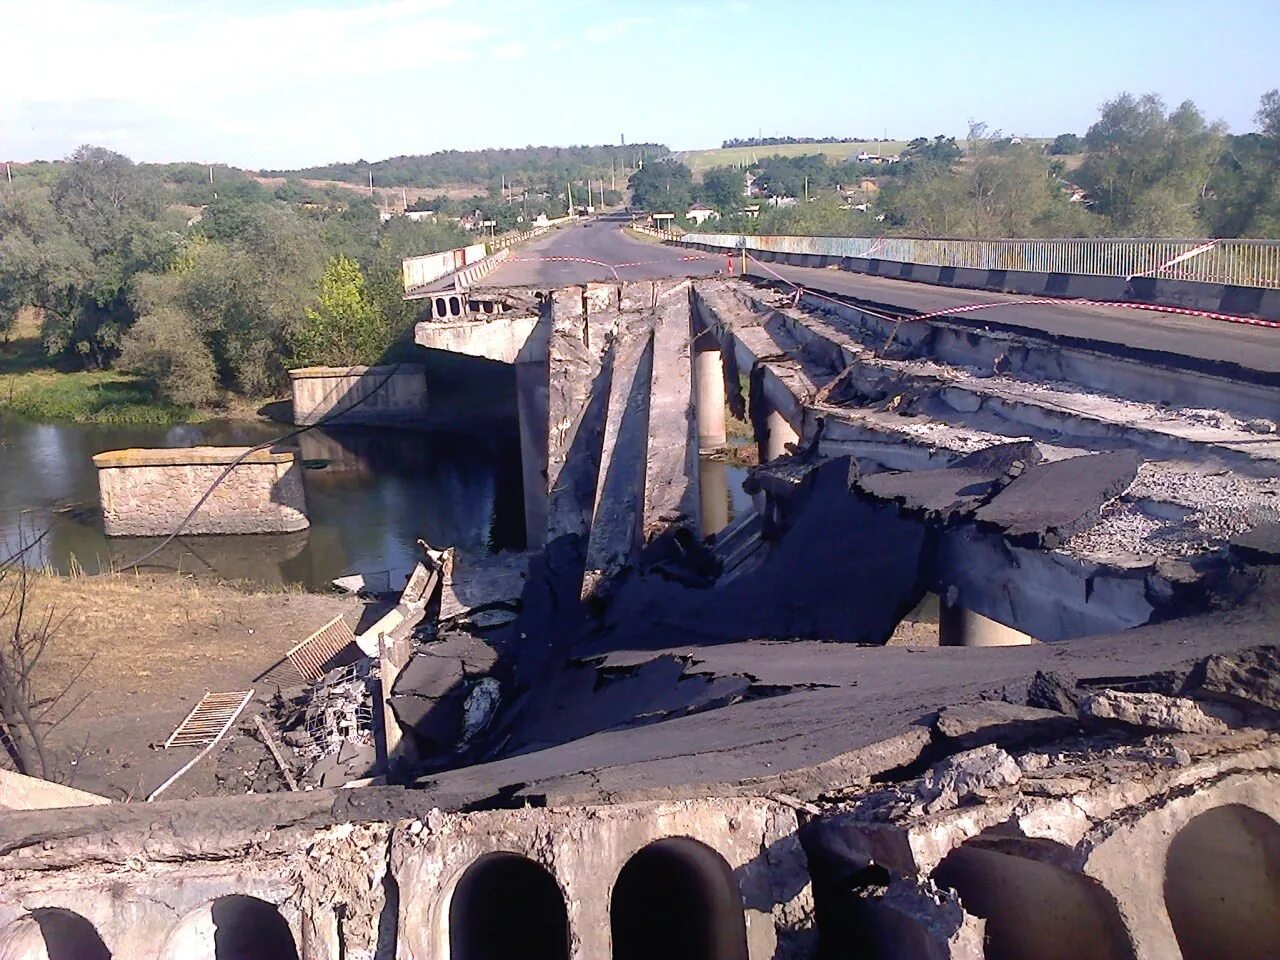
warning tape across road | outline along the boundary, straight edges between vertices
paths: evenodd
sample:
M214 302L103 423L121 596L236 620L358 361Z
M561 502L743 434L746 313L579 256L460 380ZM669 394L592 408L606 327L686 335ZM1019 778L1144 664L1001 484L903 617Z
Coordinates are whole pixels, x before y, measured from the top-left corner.
M613 272L615 279L619 279L616 270L627 268L655 265L661 265L705 259L726 259L731 263L733 257L720 254L697 253L669 259L615 263L613 264L588 258L568 256L514 257L508 258L494 269L493 273L498 272L505 263L529 263L562 262L581 263L603 267Z

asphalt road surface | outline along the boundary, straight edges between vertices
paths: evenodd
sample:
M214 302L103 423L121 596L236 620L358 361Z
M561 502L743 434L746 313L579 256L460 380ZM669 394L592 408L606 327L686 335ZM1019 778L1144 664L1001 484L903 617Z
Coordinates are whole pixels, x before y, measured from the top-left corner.
M809 290L901 312L924 313L975 304L990 304L988 308L947 317L948 322L981 328L992 327L1108 345L1108 352L1133 353L1148 351L1195 359L1207 371L1233 376L1249 370L1248 379L1280 384L1280 329L1251 326L1210 319L1136 309L1057 304L1026 304L1021 296L952 288L828 269L749 263L749 274L777 282L788 281ZM639 239L622 232L627 217L620 215L566 227L513 252L513 257L486 277L483 286L562 286L581 282L727 274L726 257Z
M630 219L622 214L611 218L601 218L560 228L547 236L513 250L512 257L484 278L481 285L488 287L537 285L560 286L596 280L601 281L647 279L682 276L710 276L727 271L727 258L634 238L621 230Z
M1280 329L1253 326L1205 318L1120 307L1083 306L1064 302L1060 304L1025 304L1029 297L972 290L962 290L916 282L863 275L832 269L749 263L749 274L777 281L777 276L808 289L862 302L870 306L881 305L922 313L975 304L992 305L974 312L949 316L946 321L978 327L1022 328L1051 335L1196 358L1275 376L1280 387Z

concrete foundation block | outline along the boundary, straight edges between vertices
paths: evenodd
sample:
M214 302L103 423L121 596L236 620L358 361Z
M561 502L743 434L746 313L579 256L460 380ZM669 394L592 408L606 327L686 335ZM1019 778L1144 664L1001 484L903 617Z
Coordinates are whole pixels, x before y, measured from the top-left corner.
M225 534L280 533L302 530L309 526L301 469L292 450L260 450L245 457L214 487L226 468L248 451L243 447L196 447L169 449L133 449L105 452L95 456L105 531L108 536L164 536L174 532L211 486L213 491L182 530L186 534Z

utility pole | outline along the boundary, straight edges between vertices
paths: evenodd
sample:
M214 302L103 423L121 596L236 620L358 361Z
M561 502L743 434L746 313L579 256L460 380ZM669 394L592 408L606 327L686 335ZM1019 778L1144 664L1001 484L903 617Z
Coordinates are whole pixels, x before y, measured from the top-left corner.
M372 198L374 195L372 170L370 166L368 173L369 190L369 194Z
M12 175L11 166L9 162L6 162L6 171L8 183L12 184L13 180Z
M567 195L568 205L567 214L571 217L574 213L574 208L571 182L566 182L567 190Z
M611 189L616 190L616 173L615 160L611 157Z
M209 174L209 183L212 185L214 182L214 177L213 166L211 163L208 170Z

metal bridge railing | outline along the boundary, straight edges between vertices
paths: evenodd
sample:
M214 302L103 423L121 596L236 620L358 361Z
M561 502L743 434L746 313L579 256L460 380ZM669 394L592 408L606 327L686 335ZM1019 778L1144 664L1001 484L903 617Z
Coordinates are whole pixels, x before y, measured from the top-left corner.
M1146 276L1208 283L1280 289L1280 240L1119 239L1065 239L975 240L902 238L767 236L689 233L682 239L713 246L821 256L865 258L947 267L1121 277L1126 278Z

